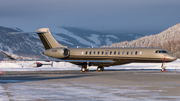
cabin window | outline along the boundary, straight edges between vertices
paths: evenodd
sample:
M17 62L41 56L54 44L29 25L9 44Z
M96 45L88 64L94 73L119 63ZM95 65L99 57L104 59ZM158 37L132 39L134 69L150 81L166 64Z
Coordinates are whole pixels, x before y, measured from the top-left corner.
M106 55L108 55L108 51L106 51Z
M86 54L87 56L88 52L87 50L85 54Z
M169 53L167 51L163 50L162 53Z
M142 51L140 51L140 56L142 53Z
M128 50L127 52L127 56L129 54Z
M94 51L94 54L96 54L96 51Z
M84 54L83 50L82 52L82 56Z
M136 56L138 52L136 50L135 54Z
M112 51L110 51L110 56L112 53Z
M97 54L99 55L100 52L98 50Z
M122 55L124 55L124 51L123 50Z
M114 51L114 55L116 55L116 51Z
M89 53L91 56L91 51Z
M118 55L120 55L120 51L119 50Z
M133 51L131 51L131 55L133 55Z
M104 51L102 51L102 56L104 53Z

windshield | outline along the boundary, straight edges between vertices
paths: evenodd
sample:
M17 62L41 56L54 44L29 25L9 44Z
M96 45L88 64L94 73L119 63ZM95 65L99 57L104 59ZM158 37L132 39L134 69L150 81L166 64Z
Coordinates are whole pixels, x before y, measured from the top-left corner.
M167 51L163 50L156 50L155 54L156 53L169 53Z

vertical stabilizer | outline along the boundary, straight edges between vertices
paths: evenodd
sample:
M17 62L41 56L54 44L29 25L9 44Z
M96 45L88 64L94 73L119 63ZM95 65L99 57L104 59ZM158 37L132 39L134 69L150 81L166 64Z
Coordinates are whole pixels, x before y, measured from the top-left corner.
M44 46L46 50L48 49L60 47L64 47L67 48L67 46L64 46L58 43L51 34L51 31L50 33L49 28L43 28L36 30L38 35L39 35L40 38L42 43L43 43ZM41 33L38 33L39 32Z

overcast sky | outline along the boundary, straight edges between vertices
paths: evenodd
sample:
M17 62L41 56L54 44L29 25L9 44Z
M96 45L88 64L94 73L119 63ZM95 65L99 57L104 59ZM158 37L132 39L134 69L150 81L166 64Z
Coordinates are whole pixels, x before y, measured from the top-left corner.
M0 0L0 26L15 27L19 27L25 31L29 31L38 29L43 27L62 26L66 26L82 28L95 30L100 31L105 31L125 33L129 33L156 34L176 24L180 23L180 0Z

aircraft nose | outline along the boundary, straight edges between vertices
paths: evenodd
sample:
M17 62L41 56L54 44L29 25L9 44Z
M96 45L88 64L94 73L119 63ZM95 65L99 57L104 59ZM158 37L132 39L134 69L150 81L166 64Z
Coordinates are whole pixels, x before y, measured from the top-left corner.
M174 56L173 61L177 60L176 56L175 58Z
M177 60L177 58L172 55L168 55L165 57L165 61L166 60L170 62Z
M177 58L173 56L174 57L170 57L170 60L173 61L177 60Z

